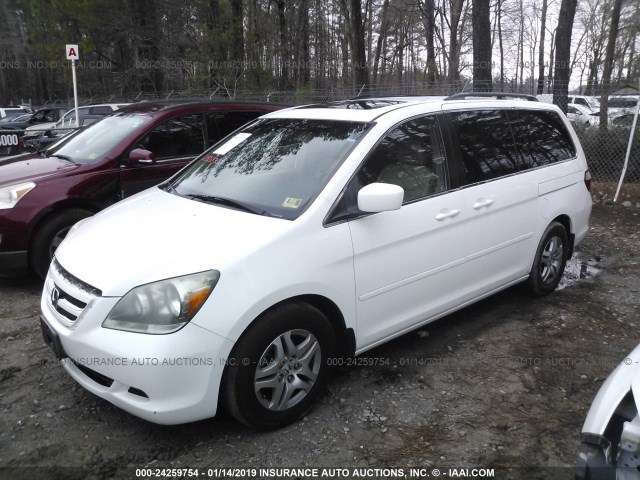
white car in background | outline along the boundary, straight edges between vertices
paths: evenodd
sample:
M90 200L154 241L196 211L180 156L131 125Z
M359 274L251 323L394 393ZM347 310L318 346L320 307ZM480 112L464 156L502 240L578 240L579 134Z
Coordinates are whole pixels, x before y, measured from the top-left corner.
M598 98L590 96L576 95L569 95L568 99L568 103L572 105L582 107L586 109L591 113L595 113L599 112L600 108L600 102Z
M29 113L29 112L25 107L19 106L8 106L6 107L0 107L0 118L4 118L5 117L9 114L18 114Z
M634 113L638 103L638 96L610 96L609 98L608 105L609 119L612 120L615 118L631 113L632 114Z
M567 104L567 116L574 126L586 127L594 125L599 124L599 112L594 112L588 108L582 105L576 104Z

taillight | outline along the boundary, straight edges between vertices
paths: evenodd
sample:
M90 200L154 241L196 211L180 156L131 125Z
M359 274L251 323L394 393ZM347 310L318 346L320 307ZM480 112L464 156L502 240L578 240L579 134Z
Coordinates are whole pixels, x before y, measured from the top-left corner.
M585 173L584 178L584 182L586 187L589 192L591 191L592 178L589 171L587 170Z

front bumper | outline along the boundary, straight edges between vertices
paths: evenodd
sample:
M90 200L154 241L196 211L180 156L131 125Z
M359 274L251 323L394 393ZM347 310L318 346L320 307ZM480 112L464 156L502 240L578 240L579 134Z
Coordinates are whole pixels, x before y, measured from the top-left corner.
M162 424L179 424L211 417L216 414L219 388L226 359L233 344L228 340L192 323L175 333L164 335L139 334L103 328L101 323L120 298L92 295L83 284L76 282L65 272L60 272L52 267L46 280L41 303L44 332L48 327L58 339L64 369L82 386L96 395L132 414L152 422ZM58 292L54 294L54 286Z
M27 251L16 251L12 252L0 252L0 276L13 276L26 275L28 268L28 255Z

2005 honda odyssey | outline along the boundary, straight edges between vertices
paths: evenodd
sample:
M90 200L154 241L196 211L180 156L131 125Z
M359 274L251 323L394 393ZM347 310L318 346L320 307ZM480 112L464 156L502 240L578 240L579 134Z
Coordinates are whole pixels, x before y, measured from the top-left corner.
M523 100L453 97L446 99L362 99L282 110L265 115L218 143L165 183L124 200L75 226L58 249L47 276L41 304L43 334L73 378L91 392L140 417L157 423L174 424L215 416L219 403L240 421L258 428L274 428L302 417L319 396L337 356L355 355L519 282L526 282L535 294L548 294L556 288L568 257L587 232L591 208L590 177L581 147L565 116L556 106Z

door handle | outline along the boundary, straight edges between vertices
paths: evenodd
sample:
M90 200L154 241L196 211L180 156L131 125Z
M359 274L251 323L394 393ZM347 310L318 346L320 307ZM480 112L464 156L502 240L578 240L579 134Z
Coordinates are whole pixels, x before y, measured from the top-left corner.
M476 202L473 206L474 209L478 210L484 207L487 207L491 205L494 201L490 199L484 200L485 199L480 199L476 201Z
M435 219L439 221L440 221L457 216L460 212L460 210L446 210L448 211L443 211L436 216Z

